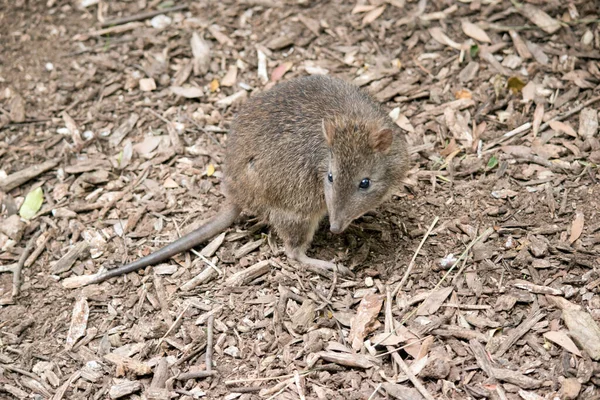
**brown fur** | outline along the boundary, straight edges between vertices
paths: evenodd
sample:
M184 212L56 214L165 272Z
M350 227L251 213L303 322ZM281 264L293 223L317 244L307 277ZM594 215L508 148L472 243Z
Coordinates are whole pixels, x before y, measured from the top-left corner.
M341 232L355 219L379 205L400 182L408 167L407 147L403 134L376 102L356 87L339 79L323 76L311 76L297 79L279 84L272 89L251 98L235 119L228 139L225 163L225 189L229 204L205 225L157 251L132 263L93 277L87 283L98 283L113 277L165 261L175 254L191 249L230 226L243 209L264 217L284 241L288 256L303 263L330 269L336 267L332 263L307 257L305 253L322 218L328 213L332 232ZM370 189L360 189L359 184L365 177L370 179ZM333 174L333 183L328 180L328 172Z
M407 147L403 134L376 102L356 87L339 79L323 76L312 76L281 83L270 90L252 98L233 122L227 145L225 168L225 188L229 200L243 208L266 218L285 243L289 255L301 260L311 240L319 221L329 212L332 229L340 233L350 222L380 204L395 186L399 185L408 167ZM371 178L370 190L361 190L358 186L363 178ZM335 180L331 184L327 178L328 172L332 172Z

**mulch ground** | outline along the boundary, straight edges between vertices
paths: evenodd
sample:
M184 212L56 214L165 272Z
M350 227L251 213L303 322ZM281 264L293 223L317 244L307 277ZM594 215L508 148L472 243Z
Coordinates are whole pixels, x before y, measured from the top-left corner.
M0 398L5 399L431 399L600 399L600 191L598 113L600 105L600 5L598 1L375 0L358 2L293 0L191 1L3 1L0 8ZM93 285L78 287L77 278L122 265L154 251L217 213L224 200L221 190L223 151L232 118L246 99L284 80L308 74L331 74L356 83L382 102L409 138L412 168L401 191L381 207L355 221L343 235L332 235L324 221L308 254L345 265L353 274L314 273L286 259L279 239L250 215L203 247L174 257L170 262Z

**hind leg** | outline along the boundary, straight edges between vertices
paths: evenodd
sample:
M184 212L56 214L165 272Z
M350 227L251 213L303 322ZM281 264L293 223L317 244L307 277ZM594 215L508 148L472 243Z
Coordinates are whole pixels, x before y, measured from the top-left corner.
M306 251L312 241L315 232L318 226L321 216L319 215L307 218L296 214L283 211L271 211L269 218L270 225L275 229L277 233L284 242L286 254L289 258L304 264L332 271L336 270L336 263L313 258L306 255Z

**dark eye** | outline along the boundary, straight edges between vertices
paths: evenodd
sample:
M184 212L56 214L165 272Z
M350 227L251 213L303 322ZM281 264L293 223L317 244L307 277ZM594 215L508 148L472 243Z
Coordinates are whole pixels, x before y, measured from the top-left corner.
M329 172L328 175L328 180L329 182L333 182L333 176L331 172Z
M363 179L362 179L359 185L359 188L364 189L370 188L369 187L371 182L369 178L365 178Z

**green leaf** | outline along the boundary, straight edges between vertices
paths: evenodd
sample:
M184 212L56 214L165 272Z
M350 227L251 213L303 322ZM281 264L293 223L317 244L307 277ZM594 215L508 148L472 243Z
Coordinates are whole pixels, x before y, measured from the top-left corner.
M19 215L23 218L28 220L34 217L40 209L44 199L42 188L40 186L34 190L30 192L26 195L25 199L19 211Z
M496 156L492 156L489 160L487 164L487 169L490 170L497 166L498 164L498 160Z
M478 54L479 50L479 46L475 44L470 47L470 54L471 58L475 58Z

